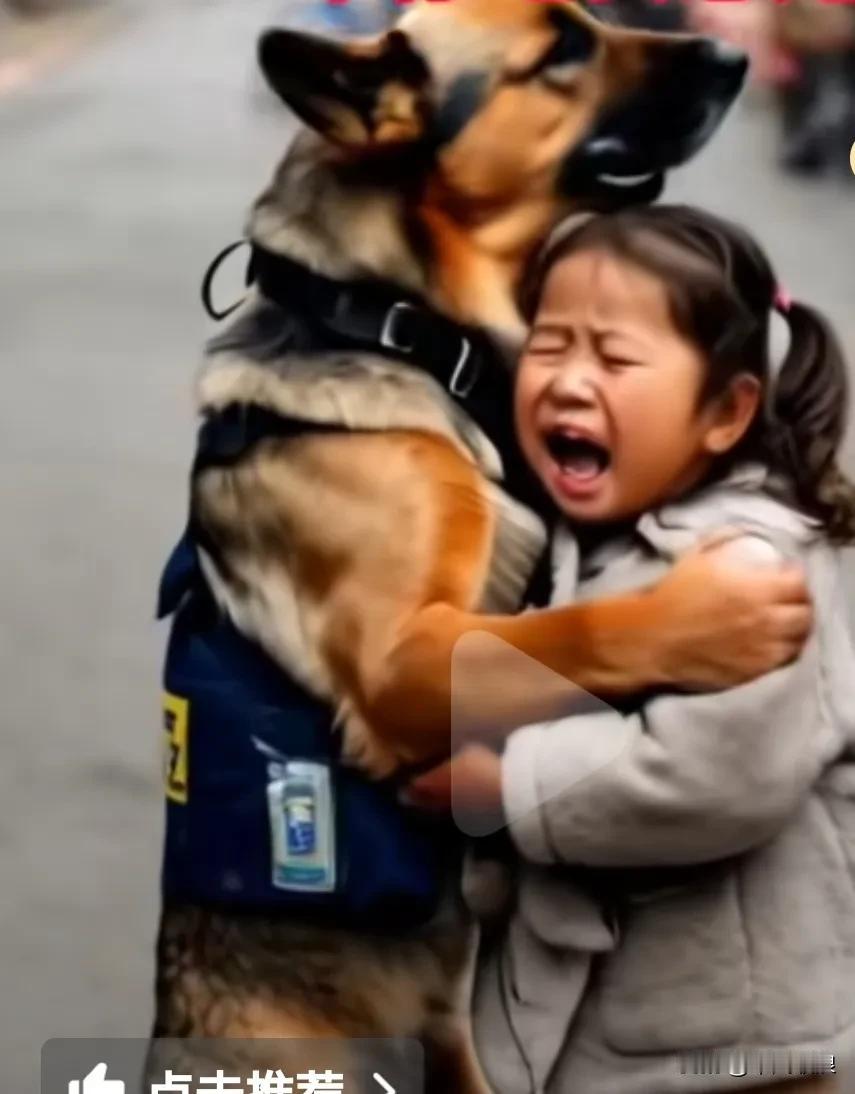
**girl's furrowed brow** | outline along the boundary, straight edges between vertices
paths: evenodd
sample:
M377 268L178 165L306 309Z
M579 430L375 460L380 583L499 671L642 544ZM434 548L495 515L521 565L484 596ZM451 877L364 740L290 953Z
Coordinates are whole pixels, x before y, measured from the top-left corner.
M556 321L540 322L535 321L530 333L534 334L552 334L567 338L572 332L572 328L567 324L562 324Z
M614 340L641 349L649 347L652 341L648 334L645 338L645 332L633 326L611 326L605 325L591 332L598 345L606 341Z

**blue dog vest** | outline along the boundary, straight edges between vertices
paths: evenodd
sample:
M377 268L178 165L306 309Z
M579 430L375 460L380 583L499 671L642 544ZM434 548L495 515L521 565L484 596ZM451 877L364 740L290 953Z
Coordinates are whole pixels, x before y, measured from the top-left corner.
M193 534L188 531L172 552L161 579L158 617L173 616L164 673L164 718L167 812L162 887L165 900L270 912L358 924L403 927L426 921L435 913L450 878L458 876L461 840L450 824L401 805L395 780L375 782L340 762L340 749L329 706L309 694L217 610L200 571ZM218 446L229 448L227 425L218 439Z

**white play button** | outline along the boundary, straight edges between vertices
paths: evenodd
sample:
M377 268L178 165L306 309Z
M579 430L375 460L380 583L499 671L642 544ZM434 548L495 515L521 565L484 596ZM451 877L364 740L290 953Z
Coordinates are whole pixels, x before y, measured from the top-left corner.
M373 1078L381 1088L385 1094L396 1094L395 1088L384 1079L383 1076L376 1072L373 1073Z

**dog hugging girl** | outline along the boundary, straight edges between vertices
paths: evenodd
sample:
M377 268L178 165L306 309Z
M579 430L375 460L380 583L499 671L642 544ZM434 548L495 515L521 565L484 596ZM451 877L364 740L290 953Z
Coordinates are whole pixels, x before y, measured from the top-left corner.
M741 1088L834 1091L855 1036L855 663L840 582L839 545L855 542L855 492L836 466L846 418L846 367L833 335L815 310L786 298L758 244L734 224L691 208L662 205L570 220L548 242L525 288L524 310L532 325L516 381L516 421L522 448L564 518L553 545L554 602L593 598L647 584L700 539L725 528L733 538L727 548L763 567L798 560L804 567L815 603L816 629L796 661L750 683L713 695L647 694L624 710L596 709L512 732L501 755L473 745L413 784L409 797L421 805L496 814L509 826L512 900L486 909L474 999L474 1020L480 1059L496 1091L558 1094L656 1094ZM769 344L773 320L789 329L786 353Z

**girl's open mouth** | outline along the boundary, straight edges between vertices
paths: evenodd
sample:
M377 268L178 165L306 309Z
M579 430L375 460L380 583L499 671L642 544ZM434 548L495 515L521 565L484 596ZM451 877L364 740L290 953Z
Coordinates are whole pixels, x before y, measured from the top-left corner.
M562 492L572 496L588 496L595 491L603 474L607 471L611 463L611 454L605 446L589 437L561 431L553 431L546 436L546 446L556 465L558 485Z

